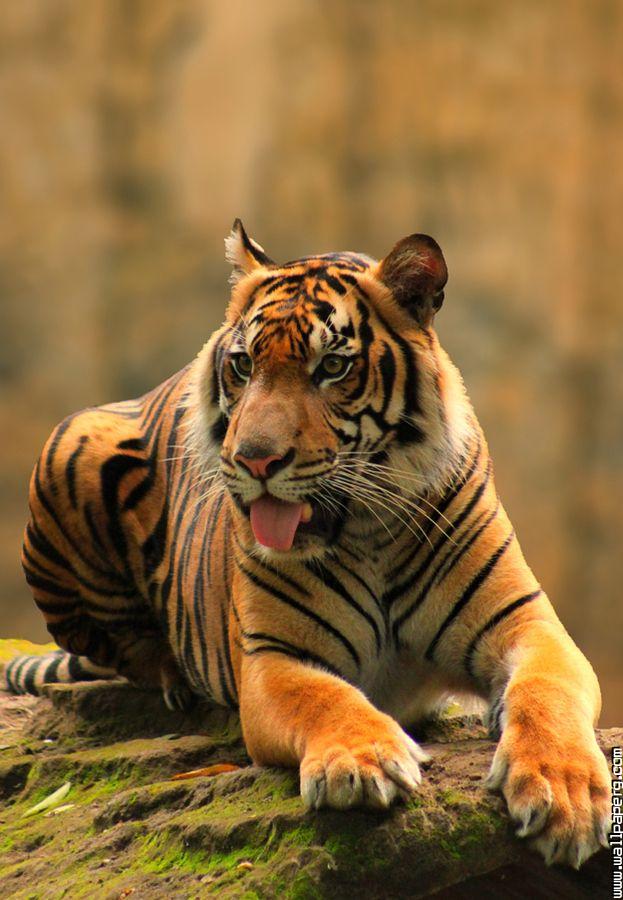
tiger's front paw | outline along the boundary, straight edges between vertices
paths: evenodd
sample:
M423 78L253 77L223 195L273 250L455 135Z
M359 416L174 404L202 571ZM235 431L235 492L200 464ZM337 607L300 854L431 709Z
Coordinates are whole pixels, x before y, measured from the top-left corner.
M516 833L519 837L530 839L531 846L542 854L547 864L560 863L578 868L602 846L607 847L610 824L610 778L607 763L592 734L565 740L562 736L543 738L516 725L505 730L496 751L487 782L490 790L501 790L507 803L511 817L519 826Z
M384 727L375 727L368 736L340 734L323 741L315 741L302 760L300 771L302 797L307 807L316 809L325 806L341 809L359 806L385 810L396 799L407 799L421 781L419 764L428 760L427 754L389 717Z

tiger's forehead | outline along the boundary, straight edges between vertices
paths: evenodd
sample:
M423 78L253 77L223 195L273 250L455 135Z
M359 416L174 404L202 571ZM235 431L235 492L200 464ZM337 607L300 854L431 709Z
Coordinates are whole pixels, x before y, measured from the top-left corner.
M357 276L367 271L374 261L356 254L327 254L294 261L272 271L254 287L243 311L239 328L240 337L256 357L268 352L273 357L305 359L322 352L356 347L357 333L354 321L360 292Z

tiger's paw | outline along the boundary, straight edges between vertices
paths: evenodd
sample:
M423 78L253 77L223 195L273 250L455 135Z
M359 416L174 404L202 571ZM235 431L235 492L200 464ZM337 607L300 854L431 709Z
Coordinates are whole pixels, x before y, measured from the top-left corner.
M577 869L602 846L607 848L610 823L610 776L605 758L592 735L565 741L561 739L544 741L541 748L533 735L523 733L515 726L504 731L493 760L487 783L489 790L500 790L506 800L511 818L518 825L517 836L529 839L530 846L542 854L548 866L554 863L570 865Z
M406 800L416 789L421 780L419 764L428 760L427 754L395 723L391 721L391 727L376 730L373 737L367 740L359 736L348 737L342 734L323 745L318 743L309 750L302 761L300 771L302 797L308 810L329 807L341 810L357 806L386 810L394 800Z
M164 703L170 711L177 711L188 712L193 708L197 700L196 696L185 683L181 682L163 689L162 692Z

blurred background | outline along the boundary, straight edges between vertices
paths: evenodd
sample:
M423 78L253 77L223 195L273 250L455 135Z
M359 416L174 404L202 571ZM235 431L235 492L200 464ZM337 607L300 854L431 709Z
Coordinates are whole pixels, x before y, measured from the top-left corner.
M353 249L382 257L397 239L415 230L431 233L444 248L451 278L437 326L442 342L462 371L491 447L500 491L528 558L573 636L596 667L606 696L602 724L622 724L623 349L623 7L615 0L364 2L353 0L272 0L263 4L209 0L23 0L2 6L0 39L0 636L47 637L21 574L19 554L30 470L51 428L71 410L139 395L188 362L222 318L228 292L222 241L236 215L277 261L320 250Z

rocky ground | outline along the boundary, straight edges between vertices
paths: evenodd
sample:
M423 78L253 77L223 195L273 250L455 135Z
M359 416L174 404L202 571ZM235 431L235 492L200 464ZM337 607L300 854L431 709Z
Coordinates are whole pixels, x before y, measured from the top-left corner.
M479 723L461 718L432 724L422 737L432 759L418 797L386 814L322 812L306 813L300 803L296 773L255 768L246 757L236 714L203 704L190 716L166 711L159 696L118 683L99 683L49 687L45 698L0 696L0 883L4 898L186 898L216 896L227 898L447 898L597 898L610 896L611 860L604 850L578 873L544 865L514 838L500 799L485 792L482 783L494 749ZM172 781L173 775L223 762L241 767L221 774ZM623 741L623 729L611 729L598 735L605 753ZM66 795L37 813L30 810L62 787Z

